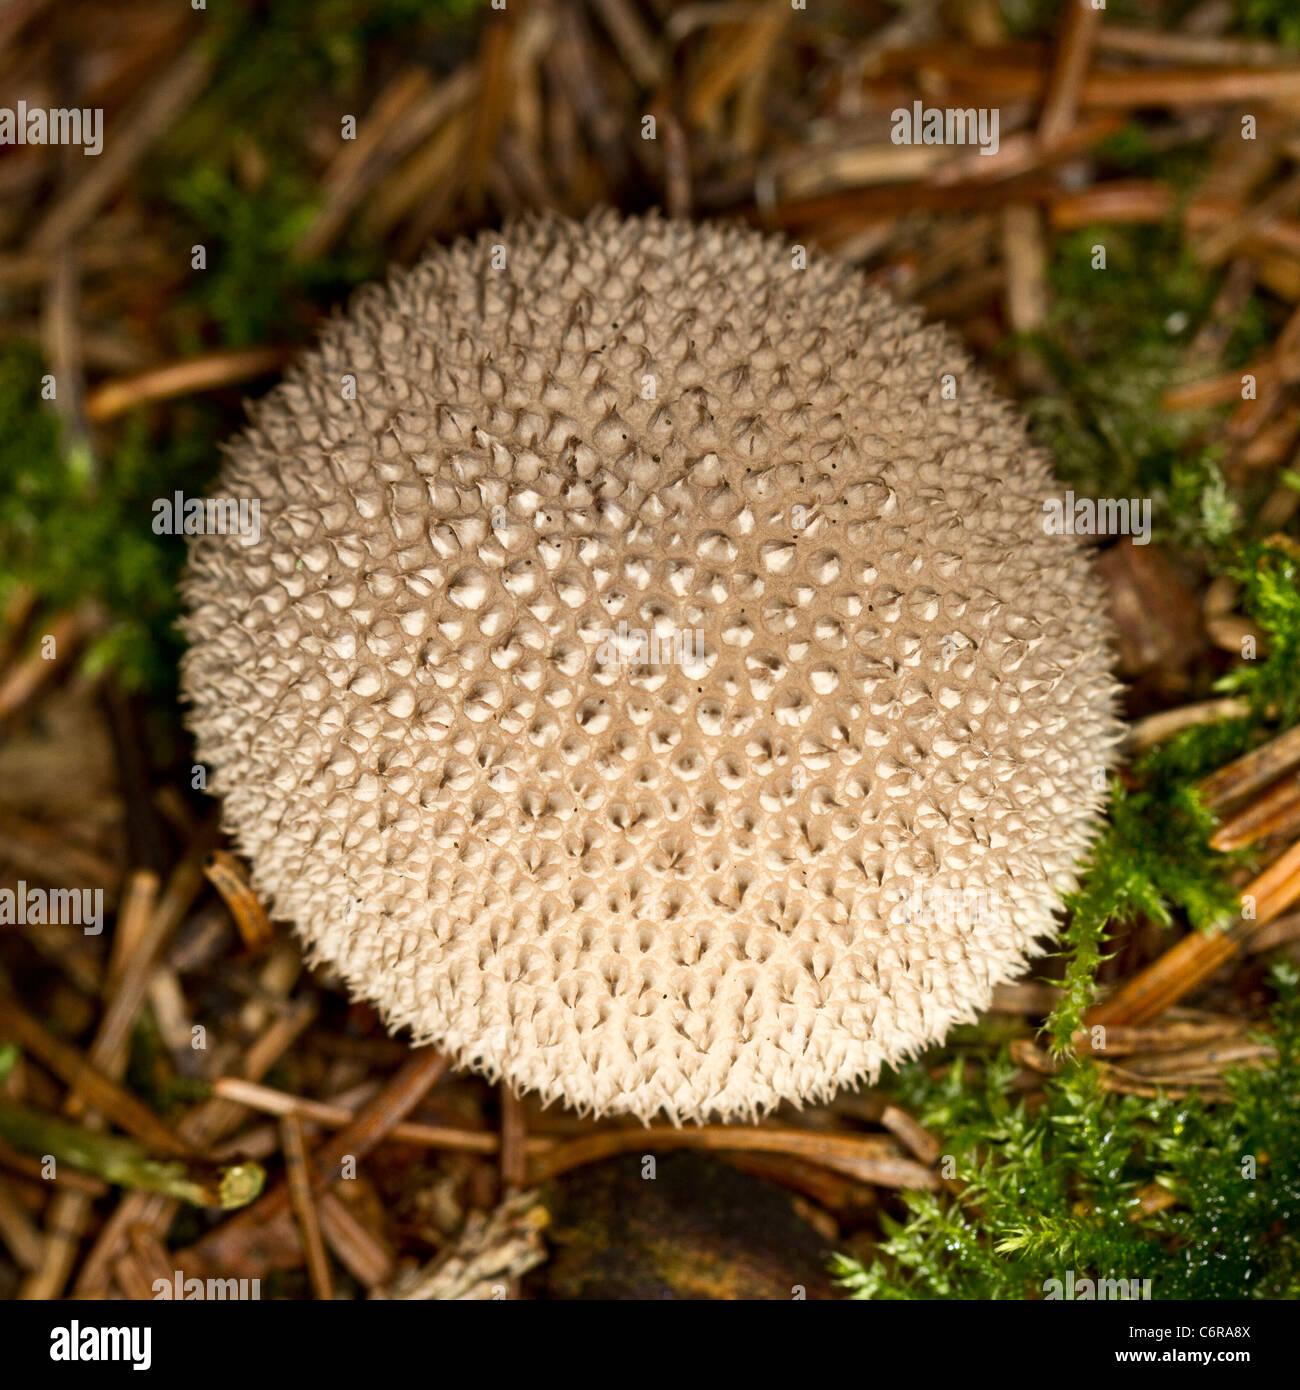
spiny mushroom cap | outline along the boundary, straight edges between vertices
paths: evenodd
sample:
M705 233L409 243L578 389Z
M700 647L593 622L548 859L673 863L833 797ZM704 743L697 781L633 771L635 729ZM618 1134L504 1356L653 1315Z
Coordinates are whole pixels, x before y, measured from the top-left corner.
M1042 949L1093 829L1117 732L1101 594L1076 540L1043 530L1048 464L952 338L830 258L797 269L789 246L746 229L599 214L582 224L546 217L452 246L368 289L261 405L227 456L219 495L261 499L260 539L202 536L192 541L185 681L198 747L234 838L269 905L389 1021L472 1067L582 1109L684 1118L754 1116L780 1100L820 1097L912 1054L972 1017Z

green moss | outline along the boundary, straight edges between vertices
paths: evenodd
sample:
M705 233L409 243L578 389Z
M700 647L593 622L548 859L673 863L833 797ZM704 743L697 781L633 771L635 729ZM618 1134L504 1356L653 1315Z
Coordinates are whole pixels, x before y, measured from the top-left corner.
M1131 119L1119 130L1097 142L1091 149L1091 156L1097 161L1099 178L1159 179L1181 194L1191 194L1203 176L1211 146L1211 140L1188 141L1169 148L1155 136L1151 126L1136 119Z
M183 484L192 490L196 477L200 485L216 462L201 428L185 434L186 445L158 445L148 437L143 419L128 425L113 455L96 471L84 451L63 447L59 419L41 400L42 363L33 350L18 343L0 352L0 590L22 583L32 588L52 612L88 598L100 601L110 618L107 630L85 658L91 670L112 666L126 685L169 686L176 654L171 625L177 609L176 584L184 553L183 539L152 534L152 502Z
M1289 48L1300 48L1300 13L1292 0L1238 0L1237 11L1240 28L1245 34L1272 39Z
M1004 1051L971 1075L958 1063L937 1081L918 1063L899 1074L893 1089L924 1123L943 1136L953 1175L967 1185L961 1196L906 1194L903 1220L885 1219L886 1241L873 1265L842 1257L835 1264L840 1279L856 1298L1041 1299L1048 1280L1076 1277L1150 1280L1153 1299L1295 1298L1300 1295L1300 1090L1300 1000L1294 972L1277 971L1276 1064L1230 1075L1228 1103L1212 1107L1198 1101L1147 1100L1103 1091L1095 1067L1079 1062L1045 1083L1043 1103L1034 1109L1014 1097L1015 1066ZM1177 1206L1141 1216L1137 1194L1153 1182L1177 1195Z
M1109 818L1091 857L1091 866L1080 889L1065 901L1072 916L1061 940L1066 962L1063 997L1047 1027L1056 1051L1066 1049L1095 993L1095 980L1108 932L1141 916L1168 925L1179 912L1195 927L1208 931L1224 925L1236 911L1236 893L1226 875L1244 856L1195 851L1208 844L1215 818L1201 803L1195 786L1203 777L1300 717L1300 566L1288 550L1252 544L1234 556L1224 568L1243 583L1243 607L1266 634L1263 658L1240 663L1218 686L1248 699L1251 710L1249 717L1190 727L1142 758L1129 771L1129 786L1114 782Z
M1061 481L1089 496L1151 498L1155 533L1185 546L1219 547L1233 537L1239 525L1239 507L1218 470L1220 451L1199 441L1221 411L1167 411L1161 396L1188 377L1187 350L1214 297L1217 284L1194 260L1175 227L1133 229L1098 226L1060 238L1049 272L1054 307L1044 330L1027 340L1048 365L1059 387L1025 403L1036 437L1052 450ZM1260 311L1255 307L1241 314L1234 343L1236 352L1245 351L1262 331ZM1105 268L1094 268L1098 247L1104 248Z
M235 348L259 343L302 341L311 334L313 305L322 307L345 297L352 286L378 274L384 261L380 249L307 260L293 259L290 249L315 217L316 205L305 177L279 170L270 173L253 192L241 186L231 170L209 162L184 169L165 180L164 194L177 227L178 256L188 262L192 245L201 244L206 252L206 269L194 271L180 300L178 345L183 352L196 353L214 344Z
M321 101L360 96L376 50L396 43L404 54L436 59L439 50L451 47L451 38L470 33L464 22L484 6L485 0L273 0L233 0L210 9L210 37L217 73L202 101L173 137L176 147L205 158L220 158L251 138L274 151L278 163L288 151L301 149L304 112Z
M1292 543L1285 546L1257 544L1247 547L1227 565L1227 572L1242 584L1242 604L1263 630L1265 637L1263 657L1244 660L1218 682L1219 690L1248 697L1259 721L1272 720L1285 727L1300 721L1300 548Z
M1185 734L1138 766L1138 777L1147 779L1135 793L1114 784L1110 821L1095 851L1092 868L1082 888L1065 901L1072 918L1062 940L1067 955L1063 998L1051 1016L1049 1028L1054 1048L1064 1050L1080 1025L1083 1012L1094 1000L1097 969L1104 956L1103 942L1109 930L1143 917L1167 926L1178 908L1198 927L1224 926L1234 911L1235 897L1224 875L1225 862L1186 852L1189 845L1204 845L1213 829L1213 817L1200 805L1191 780L1172 779L1165 758L1189 738Z
M209 37L216 73L206 90L154 151L143 172L142 193L169 231L176 265L188 268L193 245L205 247L207 267L184 274L169 305L177 351L193 353L206 348L304 340L319 311L344 299L351 288L381 273L386 257L383 246L357 244L345 237L331 254L302 261L290 256L291 249L319 211L321 150L308 145L309 132L335 128L344 114L361 119L400 66L415 61L446 71L473 51L480 0L281 0L272 6L246 0L212 10Z

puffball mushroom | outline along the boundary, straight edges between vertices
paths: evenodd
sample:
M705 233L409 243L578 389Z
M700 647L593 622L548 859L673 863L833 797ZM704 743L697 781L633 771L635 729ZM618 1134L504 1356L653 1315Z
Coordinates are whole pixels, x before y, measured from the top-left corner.
M747 229L600 213L580 224L548 215L447 247L368 289L258 406L226 457L219 495L260 500L260 535L192 538L183 680L199 754L260 894L388 1022L468 1066L584 1111L753 1118L782 1100L821 1098L941 1039L1045 947L1094 829L1117 736L1102 593L1078 540L1044 530L1049 463L953 338L845 266Z

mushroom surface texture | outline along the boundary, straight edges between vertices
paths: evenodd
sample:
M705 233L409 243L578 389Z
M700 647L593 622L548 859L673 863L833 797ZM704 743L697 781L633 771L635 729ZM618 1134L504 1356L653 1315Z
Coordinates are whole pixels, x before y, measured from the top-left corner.
M384 1020L468 1066L581 1110L686 1119L756 1117L780 1101L819 1098L916 1053L977 1013L1049 943L1096 826L1118 737L1103 594L1080 540L1045 529L1049 462L947 329L928 325L848 266L745 228L599 213L582 223L539 217L441 249L363 291L263 401L227 453L216 496L259 502L260 530L191 538L183 682L199 756L263 898Z

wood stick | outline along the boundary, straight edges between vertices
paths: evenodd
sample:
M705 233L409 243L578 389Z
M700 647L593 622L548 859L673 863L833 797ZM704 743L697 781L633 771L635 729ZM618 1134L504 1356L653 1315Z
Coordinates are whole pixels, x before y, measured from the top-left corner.
M129 1237L130 1229L137 1223L164 1230L175 1216L180 1204L147 1194L130 1193L120 1202L101 1229L77 1279L75 1291L78 1297L102 1296L107 1290L113 1264ZM249 1049L242 1064L245 1077L259 1080L283 1056L315 1017L315 1008L309 1000L303 1000L286 1015L275 1020ZM178 1124L179 1134L197 1148L206 1149L226 1130L235 1127L246 1113L243 1107L216 1097L193 1108Z
M527 1131L521 1101L507 1082L501 1082L499 1094L501 1099L500 1162L502 1195L507 1198L521 1191L527 1184L526 1166L527 1162Z
M161 77L126 120L106 133L103 151L95 160L86 160L87 168L65 197L47 212L28 241L31 250L45 254L77 234L101 208L124 178L206 84L213 68L205 43L195 42L177 58L168 62Z
M1247 949L1252 955L1275 949L1300 939L1300 912L1294 912L1276 919L1255 933L1247 944Z
M1130 1056L1124 1066L1129 1073L1154 1079L1174 1077L1191 1072L1209 1072L1221 1074L1227 1067L1247 1061L1258 1061L1276 1057L1276 1049L1269 1044L1253 1042L1243 1038L1235 1041L1224 1041L1182 1051Z
M322 181L323 204L290 252L291 259L302 262L318 258L328 250L367 191L377 180L394 153L390 146L403 123L430 89L429 75L422 66L405 67L385 87L358 128L354 139L344 141Z
M1243 899L1255 898L1256 917L1250 926L1251 931L1278 916L1300 898L1300 841L1297 841L1244 890Z
M881 1113L881 1123L912 1152L914 1156L928 1167L936 1162L942 1151L940 1141L899 1106L889 1103Z
M1162 742L1187 728L1230 719L1244 718L1250 711L1246 701L1234 698L1222 698L1183 706L1151 715L1140 720L1130 727L1124 745L1130 753L1141 752Z
M96 424L112 419L140 405L217 389L278 372L293 355L293 347L269 345L213 352L200 357L156 367L116 380L104 383L90 393L86 403L87 417Z
M902 1156L895 1140L891 1136L828 1134L790 1128L711 1125L677 1129L668 1125L600 1131L556 1144L550 1151L537 1155L530 1164L530 1182L543 1182L567 1170L623 1153L645 1153L683 1148L784 1153L803 1157L870 1184L934 1190L941 1184L930 1168Z
M484 25L480 62L481 79L469 145L466 197L471 210L481 210L488 172L511 101L512 81L510 58L513 39L513 20L508 16L504 19L494 16Z
M10 719L27 705L50 682L67 670L72 659L88 639L102 627L103 618L93 604L79 604L75 608L57 615L46 623L35 648L25 658L9 668L0 679L0 721ZM42 649L46 642L52 642L52 655L47 659Z
M1252 102L1262 105L1290 102L1300 91L1300 64L1272 66L1185 66L1157 68L1093 69L1080 83L1079 101L1082 108L1131 109L1142 107L1178 108ZM1010 59L1004 50L979 49L950 43L932 43L896 48L884 54L867 80L874 84L884 76L923 72L932 79L948 79L961 88L975 88L987 104L1014 100L1041 101L1051 79L1041 46L1020 46Z
M279 1116L293 1115L326 1128L339 1128L352 1124L356 1113L344 1106L296 1096L238 1078L222 1077L213 1082L213 1094L248 1108ZM388 1141L429 1148L488 1155L499 1153L501 1146L500 1136L494 1133L404 1121L392 1127L387 1136Z
M322 1233L331 1250L353 1277L370 1292L389 1282L396 1272L396 1260L392 1251L380 1237L356 1217L342 1200L330 1189L317 1194L316 1202Z
M768 1180L809 1198L818 1206L835 1215L843 1213L860 1215L874 1210L877 1204L876 1191L872 1186L859 1182L809 1161L788 1155L776 1155L748 1151L744 1152L721 1152L719 1158L730 1167Z
M408 1058L377 1095L361 1109L346 1128L321 1144L312 1156L312 1191L322 1190L337 1180L345 1157L360 1161L385 1139L448 1070L449 1061L429 1047L412 1051ZM287 1186L281 1181L250 1207L200 1239L195 1249L200 1256L265 1225L282 1220L291 1208Z
M1292 208L1300 197L1300 174L1295 174L1285 180L1260 201L1243 210L1237 217L1213 229L1200 238L1197 248L1198 259L1206 266L1216 266L1236 252L1249 237L1262 234L1268 226Z
M262 903L250 885L248 873L241 861L225 850L216 849L204 868L204 874L225 901L246 948L254 952L264 951L272 939L273 929Z
M144 1226L137 1226L132 1229L129 1237L130 1251L144 1271L149 1285L149 1297L153 1297L153 1286L160 1279L169 1285L173 1285L175 1272L173 1258L154 1230Z
M109 1059L125 1052L137 1013L145 997L154 964L188 912L204 883L203 867L218 835L218 813L214 811L169 878L153 915L124 970L117 989L107 1005L91 1054Z
M1225 1017L1200 1021L1172 1021L1150 1026L1109 1026L1104 1029L1104 1046L1095 1047L1091 1033L1083 1029L1075 1035L1074 1044L1078 1050L1109 1058L1146 1053L1177 1052L1192 1046L1242 1037L1248 1024L1236 1018Z
M755 5L745 23L738 27L738 32L722 32L714 37L708 61L692 86L686 109L687 121L690 126L708 128L716 124L720 107L751 71L766 60L766 56L779 41L782 32L791 16L791 8L782 3Z
M1160 1098L1171 1100L1184 1099L1195 1093L1204 1101L1222 1102L1228 1098L1227 1088L1216 1078L1196 1080L1184 1078L1181 1083L1172 1084L1134 1076L1117 1067L1105 1066L1099 1069L1101 1086L1107 1091L1153 1099Z
M1284 63L1288 56L1285 49L1268 41L1211 35L1189 34L1163 29L1138 28L1108 23L1098 30L1095 40L1097 50L1137 57L1197 64L1273 66Z
M1086 72L1090 61L1102 13L1079 0L1067 0L1060 41L1056 53L1038 130L1038 140L1044 147L1051 148L1068 133L1076 118Z
M0 1241L8 1250L20 1269L32 1271L41 1268L45 1255L45 1243L44 1238L15 1193L12 1183L0 1174Z
M1256 929L1278 916L1300 898L1300 842L1296 843L1242 891L1243 906L1253 899L1254 918L1238 920L1231 928L1213 935L1192 931L1138 974L1126 981L1112 996L1088 1012L1084 1026L1145 1023L1200 986L1244 947Z
M1276 364L1270 360L1243 369L1225 373L1209 379L1185 383L1168 389L1161 394L1161 406L1167 410L1201 409L1235 403L1241 399L1243 375L1251 374L1257 377L1275 372Z
M1217 810L1237 799L1248 795L1276 779L1300 761L1300 724L1223 767L1204 779L1198 787L1202 799L1209 808Z
M80 276L74 247L69 242L63 242L48 251L50 263L46 277L42 316L42 338L49 369L63 386L56 397L55 408L62 421L65 446L83 451L88 458L92 478L99 470L90 445L84 412L84 345L80 326L82 317ZM74 188L81 173L71 161L77 157L71 147L61 149L62 187Z
M6 860L21 871L40 875L42 881L73 880L90 887L104 889L107 900L118 884L119 871L116 865L97 854L66 842L62 835L46 826L26 819L7 809L0 809L0 852Z
M55 1192L44 1213L45 1233L44 1257L41 1264L30 1272L19 1288L18 1298L25 1301L47 1302L59 1297L67 1284L81 1239L92 1210L92 1200L88 1195L69 1186Z
M1098 222L1122 222L1153 223L1162 222L1168 218L1176 206L1175 190L1165 184L1149 180L1116 180L1097 184L1078 192L1062 194L1051 201L1050 221L1056 230L1071 230Z
M137 1099L102 1071L77 1049L56 1038L12 997L0 994L0 1032L14 1040L46 1066L88 1106L156 1152L178 1157L188 1156L192 1151L179 1136Z
M1284 832L1300 815L1300 771L1285 777L1220 826L1209 842L1215 850L1228 851L1244 847L1260 839Z
M597 11L615 46L623 63L643 88L655 90L664 81L665 71L664 57L656 38L645 26L635 8L628 0L592 0L593 6Z
M156 909L160 883L158 875L148 870L134 870L127 876L113 932L108 967L104 978L103 991L106 997L112 997L120 988L129 963L137 952Z
M303 1248L310 1282L315 1296L319 1300L328 1301L333 1299L333 1281L313 1195L313 1188L301 1123L295 1115L281 1117L280 1130L285 1163L285 1179L292 1208Z
M40 602L40 594L27 583L17 582L13 586L0 612L0 673L4 670L17 655L25 639L29 623L37 612Z
M129 1251L120 1256L115 1266L114 1273L117 1284L127 1299L138 1302L143 1302L152 1298L152 1288L147 1271L134 1251Z

